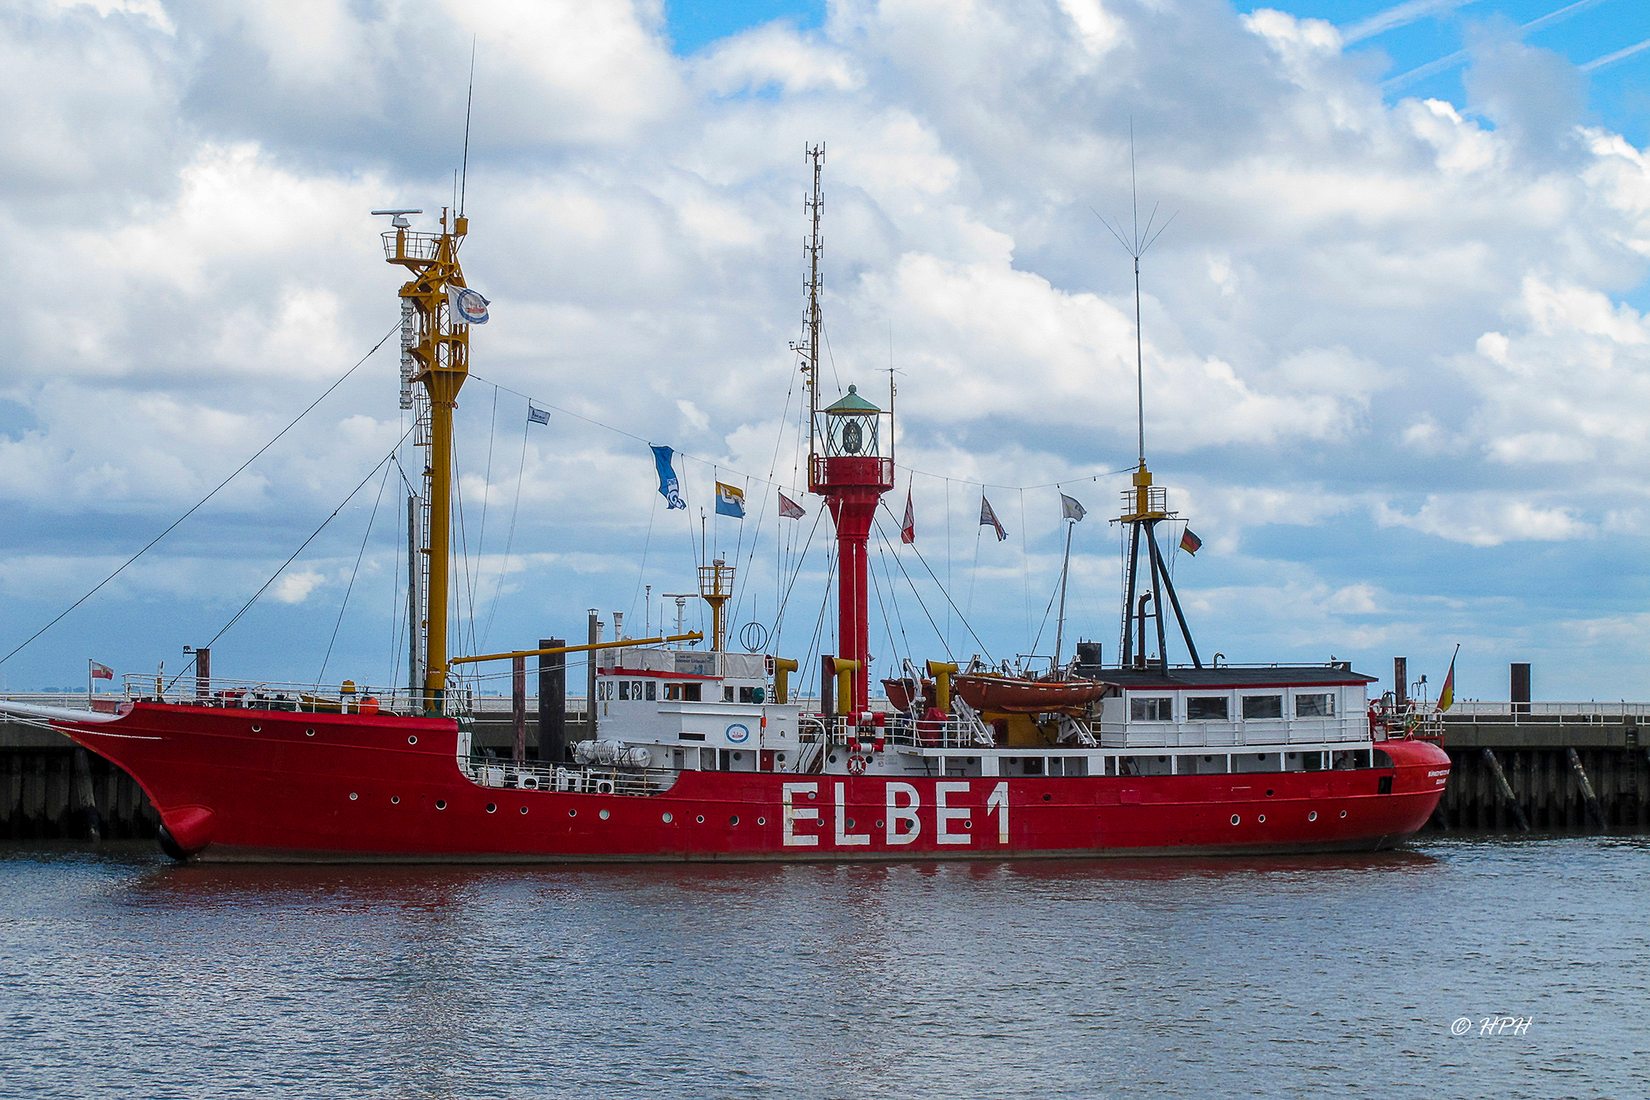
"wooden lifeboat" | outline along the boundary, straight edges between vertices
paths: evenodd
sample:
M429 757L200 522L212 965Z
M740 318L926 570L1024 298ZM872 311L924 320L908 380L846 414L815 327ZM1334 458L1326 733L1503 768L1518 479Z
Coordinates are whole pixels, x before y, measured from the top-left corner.
M1088 680L1031 680L990 673L967 673L952 677L953 688L968 705L978 711L1016 714L1058 713L1079 714L1108 690L1105 683Z
M882 683L892 710L903 713L911 712L914 703L924 707L929 705L934 696L934 684L932 680L923 679L919 687L914 679L910 677L884 679Z

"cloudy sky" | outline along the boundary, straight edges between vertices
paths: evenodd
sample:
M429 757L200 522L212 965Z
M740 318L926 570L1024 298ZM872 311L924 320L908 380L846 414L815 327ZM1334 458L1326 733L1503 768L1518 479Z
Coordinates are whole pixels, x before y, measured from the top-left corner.
M914 498L921 560L874 537L879 673L906 656L1048 653L1061 545L1059 491L1080 498L1068 632L1117 651L1120 563L1115 511L1136 447L1132 263L1100 217L1131 231L1131 132L1142 228L1167 226L1142 261L1146 458L1204 548L1173 565L1202 652L1237 662L1346 659L1386 680L1398 653L1436 686L1457 642L1462 696L1505 699L1509 661L1532 661L1538 698L1649 699L1650 301L1650 7L1637 0L1288 0L911 0L702 4L293 0L278 4L17 0L0 11L0 219L17 286L0 307L0 654L14 650L181 517L341 378L323 402L149 551L0 667L12 690L81 682L89 656L128 671L183 667L182 646L213 640L218 674L275 679L400 680L402 473L418 467L403 438L393 346L361 360L397 322L397 270L384 264L373 207L448 205L461 155L470 46L477 61L468 169L466 275L494 301L461 402L461 653L584 635L586 608L622 611L634 636L693 586L694 542L716 478L747 487L751 517L705 523L714 550L738 562L744 582L735 620L776 627L782 653L817 653L828 524L775 519L775 488L804 482L795 446L808 143L825 143L826 396L853 382L880 403L896 371L900 478L890 506ZM665 513L646 443L671 444L691 509ZM976 524L982 488L1010 534L1002 544ZM553 413L548 428L525 424L528 396Z

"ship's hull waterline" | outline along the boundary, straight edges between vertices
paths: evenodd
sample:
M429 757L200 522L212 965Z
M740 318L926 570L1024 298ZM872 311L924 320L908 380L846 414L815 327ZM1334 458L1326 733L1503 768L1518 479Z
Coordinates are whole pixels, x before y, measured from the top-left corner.
M140 701L116 722L56 724L65 734L131 773L156 805L173 854L209 860L468 862L915 860L1270 853L1371 850L1396 846L1420 829L1435 810L1448 776L1448 757L1436 745L1415 739L1378 742L1392 766L1343 770L1147 776L951 777L685 770L661 793L639 794L520 789L475 783L458 765L458 726L444 719L209 708Z

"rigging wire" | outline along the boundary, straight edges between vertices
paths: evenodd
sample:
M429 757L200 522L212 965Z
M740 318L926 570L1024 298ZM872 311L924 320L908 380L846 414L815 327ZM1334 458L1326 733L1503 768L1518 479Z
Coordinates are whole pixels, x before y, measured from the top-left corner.
M486 624L483 630L480 648L485 645L490 635L501 597L503 584L508 573L519 508L521 489L524 478L526 454L531 421L524 421L520 461L518 463L518 474L504 551Z
M346 381L394 335L401 329L399 318L377 343L339 378L283 428L203 497L129 558L68 607L0 658L1 666L78 608L145 554L204 505L284 436Z
M317 690L324 678L347 607L376 519L393 464L387 461L383 466L384 472L362 540L339 610L325 654L315 681Z
M366 485L384 464L393 461L393 451L383 459L355 486L329 515L314 530L219 631L202 648L209 648L239 621L281 574L336 517L360 489ZM412 431L411 427L396 445L397 449Z

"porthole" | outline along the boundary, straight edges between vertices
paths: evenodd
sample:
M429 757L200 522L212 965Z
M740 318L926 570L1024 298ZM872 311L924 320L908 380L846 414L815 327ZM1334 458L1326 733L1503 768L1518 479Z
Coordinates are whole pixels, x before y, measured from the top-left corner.
M673 814L667 811L662 814L662 821L667 824L673 823Z
M350 792L348 797L350 801L357 801L359 796L357 792Z
M418 743L418 739L416 735L409 735L407 739L409 745L415 745Z
M1338 816L1342 819L1345 819L1348 815L1347 811L1343 809Z
M400 799L398 795L396 796L391 796L390 800L392 805L397 805L400 803Z
M738 762L742 761L742 754L739 752L734 752L732 755L732 759L734 762Z
M811 801L817 799L817 792L813 790L810 790L806 792L808 797Z
M736 815L732 815L730 818L730 826L737 827L740 823L740 818Z
M963 822L964 829L971 830L973 826L973 822L972 819L968 819Z
M1266 816L1263 814L1257 816L1257 822L1262 824L1266 822Z
M786 762L787 758L786 754L783 752L778 752L776 756L777 761L782 764Z
M1043 801L1047 802L1051 801L1051 794L1046 793L1041 796Z
M702 815L696 815L696 822L701 824L705 822L705 817Z
M828 763L833 764L837 763L838 759L836 755L833 754L828 757Z
M519 811L521 815L527 815L529 811L527 806L524 805L520 807Z
M1232 814L1229 822L1234 826L1237 826L1240 822L1240 816L1236 814Z
M1315 822L1318 816L1315 810L1308 813L1308 822Z
M447 804L445 800L437 800L435 803L435 808L439 811L443 811L447 808Z
M847 818L845 824L845 828L848 830L852 830L855 826L855 819L851 818Z
M766 822L765 817L758 816L757 821L758 826L765 826Z
M256 733L261 732L261 726L256 724L250 726L251 732Z
M885 821L880 819L876 823L876 828L880 830L885 828Z
M568 811L569 818L576 818L577 814L577 810L571 807Z
M610 818L610 812L606 809L599 810L599 818L604 821L609 820Z
M314 737L316 731L312 728L306 728L305 733L305 737Z
M1273 797L1274 793L1274 789L1269 789L1265 792L1267 797Z

